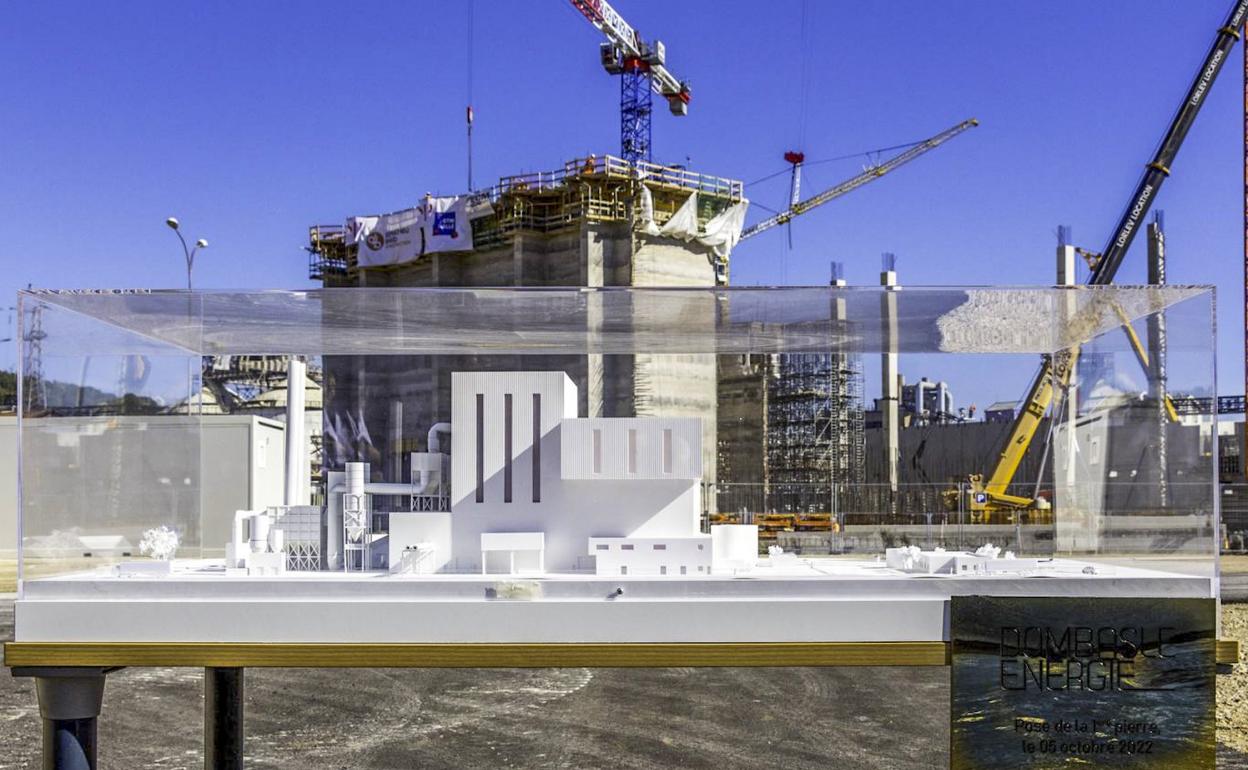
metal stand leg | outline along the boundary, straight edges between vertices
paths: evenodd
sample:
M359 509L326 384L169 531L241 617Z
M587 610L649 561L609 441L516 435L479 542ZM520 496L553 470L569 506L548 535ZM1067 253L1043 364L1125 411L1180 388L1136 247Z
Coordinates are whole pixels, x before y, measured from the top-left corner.
M244 668L235 668L206 668L204 683L205 692L204 719L204 770L243 770L244 726Z
M80 719L43 719L43 770L92 770L96 769L97 753L97 719L93 717Z
M43 721L43 758L42 767L46 770L96 770L97 719L101 711L105 678L105 674L114 669L94 668L22 668L13 668L13 676L35 677L37 696Z

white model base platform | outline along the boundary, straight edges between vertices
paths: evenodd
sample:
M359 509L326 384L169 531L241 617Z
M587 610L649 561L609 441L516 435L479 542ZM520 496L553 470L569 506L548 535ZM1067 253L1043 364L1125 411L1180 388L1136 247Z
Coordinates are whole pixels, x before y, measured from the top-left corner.
M394 575L386 573L289 572L279 577L227 576L220 562L180 561L171 577L120 577L107 570L25 581L16 608L16 642L502 643L841 642L944 641L948 639L948 599L954 595L1195 598L1216 597L1216 580L1137 566L1056 560L1035 573L996 575L912 575L887 568L883 562L808 558L760 565L744 575L671 578L552 574L535 578L492 575Z

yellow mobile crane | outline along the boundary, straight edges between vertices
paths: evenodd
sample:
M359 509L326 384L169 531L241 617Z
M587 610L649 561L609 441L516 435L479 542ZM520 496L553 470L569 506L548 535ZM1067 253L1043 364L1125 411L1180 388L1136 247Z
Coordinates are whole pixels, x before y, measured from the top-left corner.
M1248 9L1248 0L1236 0L1152 160L1146 169L1107 246L1101 253L1088 255L1093 271L1088 284L1105 285L1111 283L1163 182L1169 175L1172 164L1212 85L1240 34ZM1055 354L1043 356L1040 369L1028 392L1022 409L1013 422L1008 438L987 481L979 473L969 476L969 507L972 521L991 522L1003 513L1013 520L1022 511L1045 511L1049 506L1048 502L1006 492L1046 413L1067 390L1080 352L1078 346ZM947 491L945 498L951 508L957 508L962 489ZM1131 341L1143 363L1148 360L1137 336Z

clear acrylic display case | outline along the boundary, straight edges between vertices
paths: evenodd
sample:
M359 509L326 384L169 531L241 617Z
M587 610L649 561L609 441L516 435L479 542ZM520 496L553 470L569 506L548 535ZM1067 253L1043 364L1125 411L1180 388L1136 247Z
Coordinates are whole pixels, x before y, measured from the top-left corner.
M951 594L1215 596L1218 522L1213 289L1206 287L869 288L331 289L312 291L38 291L21 293L19 640L672 641L943 638L943 603ZM239 390L222 371L286 371L292 356L310 366L312 428L287 462L252 439L223 447L214 430L234 410L285 420L284 399ZM237 490L284 472L295 478L239 504ZM163 527L178 537L172 559L151 557Z

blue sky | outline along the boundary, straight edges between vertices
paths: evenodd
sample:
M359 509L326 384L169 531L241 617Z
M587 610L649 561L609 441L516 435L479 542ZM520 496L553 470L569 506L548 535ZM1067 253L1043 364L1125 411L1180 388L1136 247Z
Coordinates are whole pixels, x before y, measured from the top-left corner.
M197 287L306 287L306 226L409 205L426 191L456 193L465 187L463 113L468 87L467 2L409 2L366 4L216 2L184 5L151 2L14 4L0 32L1 179L0 299L23 287L177 287L185 280L180 248L162 221L178 215L188 236L212 241L194 271ZM747 243L734 254L734 283L824 283L830 259L844 261L850 283L875 283L882 251L896 252L904 284L1052 283L1055 227L1072 225L1076 242L1099 251L1230 5L1227 0L1012 3L998 0L808 3L808 34L803 45L801 0L767 2L617 0L616 6L645 36L663 39L672 71L693 83L694 100L687 119L655 112L655 158L749 181L783 168L782 153L799 145L811 161L922 138L972 115L983 125L894 175L797 220L790 251L780 230ZM477 184L501 175L559 167L565 159L618 147L618 84L597 65L597 34L563 1L475 2L474 91ZM1166 212L1172 283L1215 283L1219 291L1219 366L1223 393L1242 392L1241 57L1237 48L1180 155L1159 202ZM804 186L810 191L858 172L861 159L810 166ZM746 191L764 205L784 205L784 178ZM1142 237L1120 272L1120 282L1141 282L1144 276ZM3 351L0 366L12 366L14 353Z

